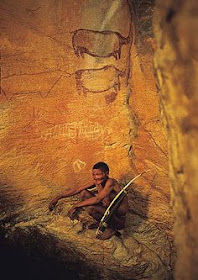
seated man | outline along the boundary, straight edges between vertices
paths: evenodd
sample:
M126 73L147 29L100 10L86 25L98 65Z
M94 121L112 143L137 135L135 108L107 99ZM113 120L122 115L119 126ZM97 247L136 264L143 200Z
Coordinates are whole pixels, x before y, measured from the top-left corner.
M120 192L121 189L119 183L114 179L109 177L109 168L107 164L103 162L99 162L93 166L92 173L94 181L94 185L87 187L75 187L72 189L68 189L57 196L50 202L49 209L52 211L59 199L64 198L80 193L81 201L73 205L73 206L68 213L72 220L74 214L77 209L83 207L87 211L89 215L93 217L97 221L90 228L98 227L99 223L107 208L116 195ZM109 238L116 233L117 230L123 229L125 225L126 215L128 208L128 201L126 196L125 196L116 210L111 217L107 227L103 233L97 236L97 238L104 240ZM94 193L89 190L89 189L94 187L96 188L96 192Z

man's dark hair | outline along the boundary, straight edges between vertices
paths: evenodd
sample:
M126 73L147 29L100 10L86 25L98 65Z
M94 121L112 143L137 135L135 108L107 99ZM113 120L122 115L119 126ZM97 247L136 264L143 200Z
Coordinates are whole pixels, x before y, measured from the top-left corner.
M103 171L104 172L108 172L109 174L109 169L108 165L104 162L100 162L96 163L93 167L93 169L99 169Z

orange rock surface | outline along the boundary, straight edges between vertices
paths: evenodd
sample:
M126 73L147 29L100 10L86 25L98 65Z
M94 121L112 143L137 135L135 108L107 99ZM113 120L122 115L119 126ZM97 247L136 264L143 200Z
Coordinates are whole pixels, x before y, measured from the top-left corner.
M15 205L21 215L41 215L48 212L48 204L52 197L64 189L76 185L88 184L92 183L91 172L93 164L99 161L105 161L110 167L110 175L124 182L140 172L148 169L152 170L135 186L146 199L147 208L142 210L146 215L168 228L171 218L169 207L169 196L168 161L166 141L160 115L159 100L155 85L152 61L155 40L149 36L145 37L145 53L142 53L136 45L137 37L142 35L135 31L135 16L131 13L129 1L101 1L92 5L87 1L58 1L55 7L53 1L15 1L1 1L2 28L1 85L0 103L1 125L0 143L1 147L1 168L0 179L3 187L2 196ZM20 196L20 204L17 197Z

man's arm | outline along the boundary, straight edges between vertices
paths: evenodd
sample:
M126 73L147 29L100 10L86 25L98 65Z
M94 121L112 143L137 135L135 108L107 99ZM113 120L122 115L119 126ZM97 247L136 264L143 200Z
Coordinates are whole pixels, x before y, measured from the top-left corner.
M97 204L101 201L107 196L108 196L113 189L115 184L114 185L114 180L110 179L108 179L104 188L98 195L87 199L83 201L77 203L73 205L73 206L69 211L68 213L71 218L77 208L83 207L85 206L89 206Z
M64 191L59 194L50 202L49 206L49 210L52 211L57 203L60 199L75 195L76 194L77 194L83 190L88 188L90 187L85 186L87 187L79 187L71 189L68 189Z

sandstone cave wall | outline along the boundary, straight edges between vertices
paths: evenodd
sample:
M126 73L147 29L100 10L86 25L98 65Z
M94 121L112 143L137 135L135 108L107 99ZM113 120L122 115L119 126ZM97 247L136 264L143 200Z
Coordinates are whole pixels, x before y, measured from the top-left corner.
M177 251L177 261L175 271L175 279L181 280L186 279L193 280L197 279L198 271L198 225L197 221L198 207L198 191L197 184L198 180L197 165L198 145L197 147L198 137L197 131L198 127L198 117L197 113L198 101L198 38L197 34L198 26L198 2L193 0L187 1L170 1L157 1L154 25L158 46L155 58L155 63L156 73L158 80L158 85L165 125L167 129L168 147L170 158L169 164L170 169L172 200L172 205L174 210L175 220L174 232Z
M51 0L35 1L25 0L2 0L0 4L2 21L1 26L2 36L1 67L0 122L1 168L0 174L1 188L1 219L5 221L27 219L48 214L48 204L51 198L67 187L91 183L91 169L94 163L103 160L109 164L111 175L124 183L136 174L148 169L152 170L139 180L129 194L131 210L143 217L148 217L171 234L172 215L169 205L168 155L165 135L161 120L158 97L154 79L152 58L156 45L152 34L151 21L153 10L153 1L89 1L81 0L77 1Z

